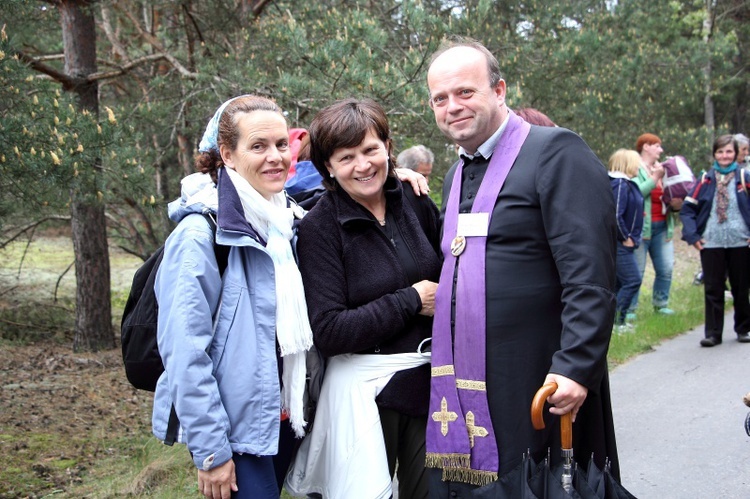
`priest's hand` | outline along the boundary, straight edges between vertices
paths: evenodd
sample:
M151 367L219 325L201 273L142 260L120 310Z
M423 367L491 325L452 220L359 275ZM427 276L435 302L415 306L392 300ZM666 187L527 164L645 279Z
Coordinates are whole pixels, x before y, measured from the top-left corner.
M589 389L571 379L558 374L549 373L546 378L544 384L553 382L557 384L558 388L555 393L548 397L547 401L551 406L550 413L557 415L563 415L570 412L574 423L578 412L587 397L588 390Z

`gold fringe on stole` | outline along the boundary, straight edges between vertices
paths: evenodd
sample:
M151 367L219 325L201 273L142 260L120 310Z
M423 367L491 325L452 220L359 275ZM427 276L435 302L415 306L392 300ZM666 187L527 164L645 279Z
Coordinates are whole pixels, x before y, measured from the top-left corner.
M427 452L426 457L425 466L431 468L470 468L470 454L460 454L458 453L448 454Z
M489 471L475 470L470 468L470 455L464 454L451 454L427 453L426 456L425 466L431 468L438 468L443 470L442 477L442 481L453 481L471 484L471 485L484 486L498 480L498 473Z
M443 468L442 480L460 482L478 486L484 486L496 481L498 478L498 473L494 472L464 468Z

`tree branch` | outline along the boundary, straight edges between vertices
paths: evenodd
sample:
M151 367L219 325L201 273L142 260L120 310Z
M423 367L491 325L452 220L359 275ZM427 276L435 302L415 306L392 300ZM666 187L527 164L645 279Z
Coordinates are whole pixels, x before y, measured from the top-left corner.
M196 79L198 74L190 71L186 68L173 56L166 51L156 37L144 30L135 16L129 11L118 6L115 6L129 18L140 35L145 40L157 51L161 53L164 58L168 60L173 67L184 77L191 79Z
M36 57L35 58L36 61L43 62L53 60L64 60L64 54L51 54L49 55L44 55Z
M43 223L50 220L61 220L70 221L72 217L61 215L50 215L40 219L32 222L24 226L15 229L16 232L3 241L0 241L0 249L4 248L9 244L17 239L22 235L29 231L34 229Z
M63 278L69 271L73 266L75 264L75 260L73 260L58 278L55 287L53 295L53 303L57 303L57 295L59 288L61 282Z
M192 13L188 8L187 5L183 4L182 8L185 15L195 30L199 39L201 43L205 44L205 40L203 34L200 29ZM206 44L206 50L209 56L211 52Z
M253 14L256 18L260 16L264 9L272 0L256 0L254 4L253 5L252 10Z
M88 81L102 80L109 79L125 74L135 67L145 63L168 58L164 54L158 53L160 54L155 54L147 55L131 61L124 65L120 66L115 70L90 74L87 78Z
M86 80L82 78L74 78L67 74L59 71L52 67L45 64L21 51L16 51L16 54L21 61L29 65L32 69L48 76L62 84L64 90L68 91L86 82Z
M129 58L126 50L122 45L116 35L112 27L111 17L109 8L105 6L102 6L101 11L102 17L101 26L106 36L116 53L124 60L128 60Z

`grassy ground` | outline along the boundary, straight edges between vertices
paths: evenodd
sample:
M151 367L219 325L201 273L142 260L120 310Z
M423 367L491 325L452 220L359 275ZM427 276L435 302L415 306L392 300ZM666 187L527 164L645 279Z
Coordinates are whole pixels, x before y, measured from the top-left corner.
M173 498L198 497L194 468L184 446L165 447L150 435L151 394L133 389L125 379L118 350L93 354L75 354L71 353L73 314L74 278L72 270L59 279L72 260L72 248L68 238L41 238L30 246L16 244L0 252L0 405L0 452L4 457L4 466L0 468L0 498L35 497L85 498L140 497ZM654 314L650 306L650 284L654 275L649 267L641 296L641 306L634 333L613 336L609 356L611 368L649 350L655 345L703 322L702 287L692 285L693 276L699 265L697 253L678 241L671 304L677 315L667 317ZM140 263L137 259L113 250L112 259L114 322L118 323L132 275Z

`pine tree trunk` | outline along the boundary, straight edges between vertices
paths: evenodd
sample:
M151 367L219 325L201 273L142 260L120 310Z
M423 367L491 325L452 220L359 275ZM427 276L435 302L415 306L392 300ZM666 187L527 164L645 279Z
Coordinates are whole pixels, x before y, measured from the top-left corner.
M749 131L746 127L746 117L748 109L748 103L750 95L750 84L747 76L750 71L750 31L742 26L746 26L750 19L750 3L744 0L735 0L732 4L732 15L734 20L742 27L734 31L737 38L738 53L735 58L735 62L736 74L743 75L741 82L737 88L735 100L736 107L732 117L732 128L735 133L748 133Z
M706 10L703 24L704 32L704 41L706 53L706 61L702 70L704 81L704 123L709 135L709 144L713 143L715 136L715 109L712 97L712 67L710 58L715 15L715 4L716 0L705 0L705 4Z
M115 344L111 323L110 288L110 271L106 233L106 222L103 203L87 200L81 201L73 201L71 205L73 244L74 249L77 287L76 300L76 315L73 351L95 351L114 348Z
M74 351L94 351L115 347L111 321L110 284L110 274L105 213L104 205L97 196L101 165L93 164L87 166L79 188L71 191L71 214L77 288ZM61 18L66 73L75 79L76 84L66 89L76 94L80 111L86 109L96 116L98 112L98 87L96 82L88 82L85 77L96 72L96 35L92 0L61 0L58 6Z

